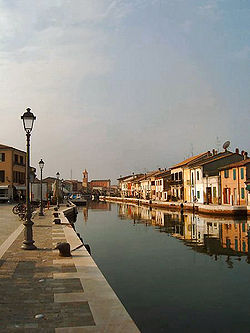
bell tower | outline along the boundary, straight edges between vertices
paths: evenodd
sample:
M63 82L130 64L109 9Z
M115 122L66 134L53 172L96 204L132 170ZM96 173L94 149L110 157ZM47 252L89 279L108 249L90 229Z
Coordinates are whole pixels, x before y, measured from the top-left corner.
M83 176L82 185L84 189L87 189L88 187L88 173L86 169L83 171Z

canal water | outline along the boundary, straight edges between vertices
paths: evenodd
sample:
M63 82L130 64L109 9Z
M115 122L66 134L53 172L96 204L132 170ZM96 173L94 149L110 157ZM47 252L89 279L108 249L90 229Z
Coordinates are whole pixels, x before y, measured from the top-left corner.
M248 236L247 232L250 227L250 221L205 217L184 213L184 215L174 212L135 206L131 205L100 202L91 202L87 207L79 208L76 228L83 238L85 243L90 245L93 258L111 286L137 325L141 332L250 332L250 257L248 253Z

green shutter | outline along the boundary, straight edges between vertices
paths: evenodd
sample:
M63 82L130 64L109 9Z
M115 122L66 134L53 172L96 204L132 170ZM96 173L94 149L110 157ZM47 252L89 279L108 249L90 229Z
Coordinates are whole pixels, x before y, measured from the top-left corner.
M241 179L244 179L244 168L241 168Z
M236 169L233 169L233 180L236 180Z
M241 188L241 198L244 199L245 197L245 193L244 188Z

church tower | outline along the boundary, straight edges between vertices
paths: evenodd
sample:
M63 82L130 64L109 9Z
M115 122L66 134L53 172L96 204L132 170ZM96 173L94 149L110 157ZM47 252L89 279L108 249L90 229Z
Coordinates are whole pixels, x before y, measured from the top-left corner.
M87 191L88 185L88 173L86 169L83 171L83 178L82 183L83 189L86 189Z

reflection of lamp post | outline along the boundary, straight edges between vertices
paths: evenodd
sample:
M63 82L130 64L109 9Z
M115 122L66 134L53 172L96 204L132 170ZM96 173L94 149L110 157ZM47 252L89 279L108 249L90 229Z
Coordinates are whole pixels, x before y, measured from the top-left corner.
M57 183L57 208L59 208L59 181L60 173L58 172L56 173Z
M25 238L23 242L22 248L28 250L33 250L37 248L34 244L32 228L33 222L31 221L32 211L31 213L30 196L30 139L31 133L33 126L34 121L36 118L33 113L32 113L30 108L27 108L26 111L21 118L23 121L24 130L26 131L26 144L27 148L26 161L26 207L27 211L26 214L25 222L23 223L25 227L24 232L24 238Z
M43 209L43 203L42 188L42 172L44 165L44 161L41 159L39 163L39 166L41 171L40 186L40 209L39 216L44 216Z

